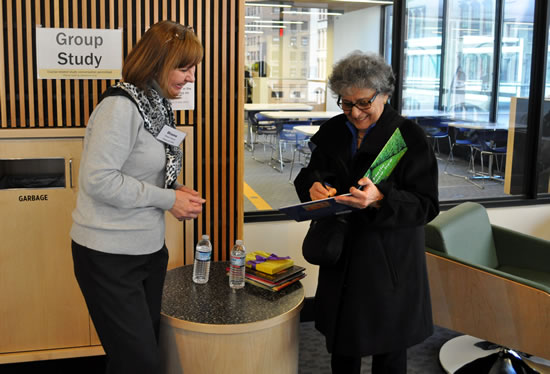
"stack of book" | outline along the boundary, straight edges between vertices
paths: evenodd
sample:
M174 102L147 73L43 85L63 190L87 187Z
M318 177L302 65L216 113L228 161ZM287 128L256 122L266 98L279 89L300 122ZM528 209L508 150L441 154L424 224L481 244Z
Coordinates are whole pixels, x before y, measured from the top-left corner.
M293 260L287 257L283 258L278 258L277 256L261 251L247 253L246 260L245 281L250 284L259 287L275 292L279 291L298 281L306 276L304 267L294 265Z
M291 267L274 274L270 274L255 270L247 267L245 273L245 281L250 284L275 292L276 292L302 279L307 275L304 273L305 268L295 265L291 266Z

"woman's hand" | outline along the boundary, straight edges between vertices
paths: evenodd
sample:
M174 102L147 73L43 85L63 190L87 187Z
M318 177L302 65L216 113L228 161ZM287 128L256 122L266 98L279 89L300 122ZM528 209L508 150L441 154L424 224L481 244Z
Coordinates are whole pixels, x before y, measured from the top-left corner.
M176 196L176 200L173 207L170 209L170 213L176 217L177 219L181 221L185 219L192 219L196 218L202 211L202 205L206 200L200 197L198 192L189 188L184 186L180 186L176 191L175 189Z
M177 189L177 190L189 193L195 196L199 196L199 193L196 191L190 188L183 185L180 185Z
M320 182L315 182L311 187L309 190L310 196L312 200L318 200L328 198L336 195L337 190L334 188L330 186L321 184Z
M371 206L378 208L380 206L380 201L383 199L384 195L380 192L376 186L369 178L363 177L358 182L359 186L363 186L362 190L351 186L350 190L351 196L338 196L334 199L339 203L361 209Z

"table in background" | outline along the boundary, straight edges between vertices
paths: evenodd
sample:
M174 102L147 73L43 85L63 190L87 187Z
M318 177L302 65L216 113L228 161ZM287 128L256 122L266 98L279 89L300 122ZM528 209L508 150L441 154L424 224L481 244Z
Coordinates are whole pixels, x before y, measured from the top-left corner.
M501 123L495 122L479 122L459 121L451 119L443 122L451 127L461 128L465 128L475 130L496 130L494 131L501 130L508 130L508 124Z
M255 121L254 116L258 113L264 111L292 111L297 112L308 111L312 111L313 107L309 105L301 103L248 103L244 104L245 118L247 118L248 126L247 138L245 144L251 147L252 137L252 125Z
M212 262L210 270L210 281L202 286L192 282L193 265L188 265L170 270L167 274L164 288L161 315L161 325L159 343L165 373L205 374L216 373L271 373L275 374L298 373L299 327L299 317L304 299L304 291L300 281L278 292L272 292L248 284L242 289L234 291L229 287L226 272L229 262Z
M272 111L309 111L313 110L313 107L309 105L301 103L248 103L244 105L245 111L249 112Z
M492 131L508 131L508 124L495 122L483 122L457 121L452 119L443 123L450 127L479 131L480 148L483 149L481 145L486 141L486 134ZM489 158L488 171L487 175L482 175L482 173L475 173L469 178L476 179L491 179L501 181L503 181L502 177L493 175L492 173L492 169L494 154L489 152ZM454 176L463 177L469 180L466 176L456 175ZM473 184L481 188L484 188L474 183Z
M283 160L283 156L281 146L281 140L288 141L289 139L284 137L287 133L283 134L283 130L285 126L292 127L292 131L299 125L297 124L306 122L310 125L316 121L323 121L336 116L342 113L341 111L311 111L307 112L293 111L263 111L258 113L267 120L271 120L276 128L276 142L272 149L277 151L277 158L273 158L273 151L269 163L272 167L282 173L286 162L290 162L290 160Z
M413 120L417 119L428 118L439 118L443 119L451 117L453 113L443 111L431 110L403 110L401 114L403 117L408 118Z
M324 120L329 119L343 113L340 111L310 111L306 112L300 111L261 111L260 114L267 118L278 122L297 121L311 121Z
M319 129L321 127L318 125L300 125L294 127L294 130L309 137L313 136Z

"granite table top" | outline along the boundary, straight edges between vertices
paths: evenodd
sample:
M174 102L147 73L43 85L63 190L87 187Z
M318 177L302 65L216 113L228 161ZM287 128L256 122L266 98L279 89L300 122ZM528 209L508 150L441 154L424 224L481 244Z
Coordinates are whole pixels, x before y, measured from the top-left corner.
M161 311L166 316L186 321L205 324L226 325L243 324L267 320L281 315L292 310L301 304L304 299L304 290L302 285L299 281L277 292L266 290L247 283L243 289L235 290L230 288L226 269L230 264L226 261L221 262L211 262L209 282L205 284L195 284L192 280L193 265L186 265L168 271L165 281Z

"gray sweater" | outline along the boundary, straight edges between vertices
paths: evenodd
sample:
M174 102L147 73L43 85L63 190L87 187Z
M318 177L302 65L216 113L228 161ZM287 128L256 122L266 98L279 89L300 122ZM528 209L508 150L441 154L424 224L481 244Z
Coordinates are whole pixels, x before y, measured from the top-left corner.
M164 211L171 209L175 201L175 190L163 188L166 162L164 145L144 128L142 118L136 106L129 98L122 96L109 96L101 101L92 114L87 126L79 174L79 186L76 209L72 212L73 224L70 235L73 240L79 244L95 250L110 253L136 255L153 253L163 247L165 233Z

